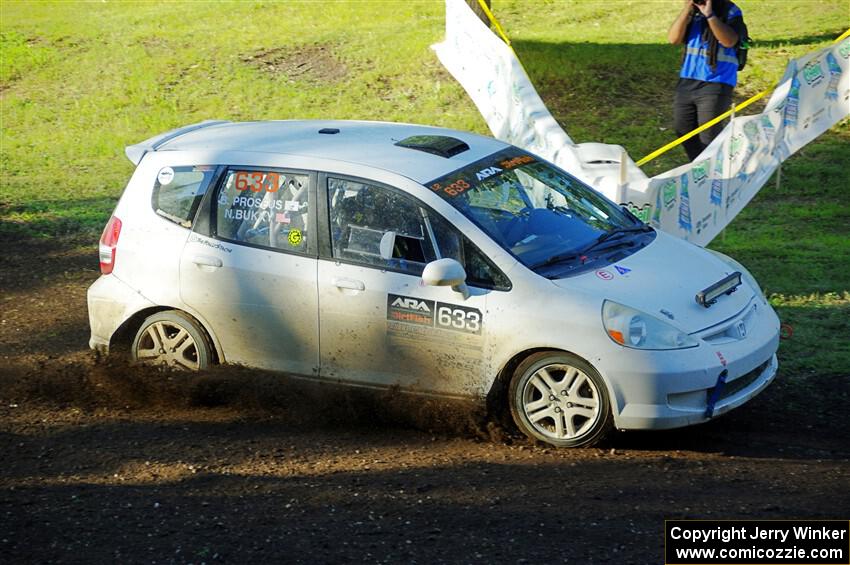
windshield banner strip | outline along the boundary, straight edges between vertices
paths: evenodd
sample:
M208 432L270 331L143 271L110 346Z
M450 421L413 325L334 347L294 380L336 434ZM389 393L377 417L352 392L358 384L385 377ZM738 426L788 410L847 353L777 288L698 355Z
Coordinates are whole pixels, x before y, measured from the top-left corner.
M484 180L526 164L538 162L536 158L532 156L513 148L509 148L491 155L442 177L426 183L429 188L447 200L460 195Z

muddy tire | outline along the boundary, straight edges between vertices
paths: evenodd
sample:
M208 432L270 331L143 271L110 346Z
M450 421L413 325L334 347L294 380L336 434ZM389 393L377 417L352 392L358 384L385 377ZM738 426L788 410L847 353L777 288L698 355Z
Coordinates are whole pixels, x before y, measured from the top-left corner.
M553 351L537 353L528 357L516 369L509 386L509 400L512 417L519 429L529 437L559 447L587 447L599 442L609 433L613 426L613 421L607 389L600 375L591 365L579 357L566 353Z
M145 319L137 332L131 348L132 359L137 362L172 369L194 371L203 370L209 367L213 358L211 345L204 329L191 317L179 311L171 310L155 313Z

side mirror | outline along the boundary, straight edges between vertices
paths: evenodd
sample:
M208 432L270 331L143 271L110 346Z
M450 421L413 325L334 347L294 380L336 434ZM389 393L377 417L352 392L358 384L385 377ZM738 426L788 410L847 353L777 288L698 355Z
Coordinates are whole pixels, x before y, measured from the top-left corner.
M392 231L386 231L382 237L379 246L379 252L381 259L388 260L392 259L393 252L395 244L396 232Z
M466 274L462 265L454 259L449 258L445 258L430 262L425 266L422 276L422 280L425 285L432 286L451 286L452 290L461 293L466 300L471 294L465 282L466 278Z

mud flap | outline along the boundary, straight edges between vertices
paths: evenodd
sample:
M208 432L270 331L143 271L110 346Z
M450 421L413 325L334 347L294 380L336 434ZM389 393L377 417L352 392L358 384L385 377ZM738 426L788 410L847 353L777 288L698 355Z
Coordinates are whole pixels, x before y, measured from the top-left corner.
M726 381L729 372L725 369L719 374L715 387L712 390L708 400L707 407L705 413L705 418L710 419L713 415L715 407L718 400L720 400Z

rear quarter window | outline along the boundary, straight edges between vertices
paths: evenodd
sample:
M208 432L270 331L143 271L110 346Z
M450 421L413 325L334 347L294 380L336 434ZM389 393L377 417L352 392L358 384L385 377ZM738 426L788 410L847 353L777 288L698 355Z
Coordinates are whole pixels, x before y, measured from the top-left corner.
M216 168L212 166L187 166L185 167L164 167L158 172L152 196L152 205L155 212L166 219L187 228L191 228L198 207L213 177Z

